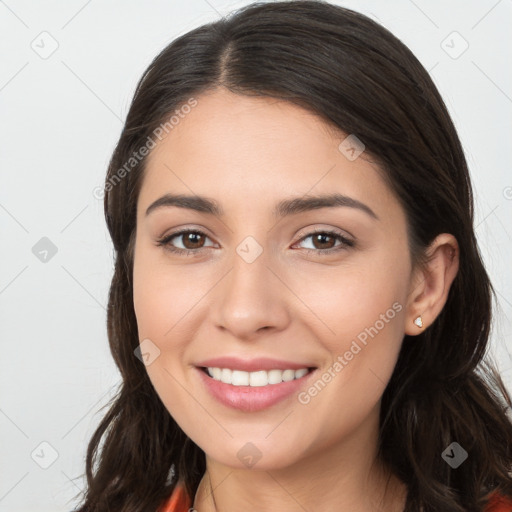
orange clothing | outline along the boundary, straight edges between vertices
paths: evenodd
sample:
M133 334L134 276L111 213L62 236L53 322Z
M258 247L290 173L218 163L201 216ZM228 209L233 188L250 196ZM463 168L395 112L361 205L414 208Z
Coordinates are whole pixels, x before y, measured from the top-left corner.
M512 498L506 498L496 493L495 493L490 500L488 504L485 512L512 512Z
M157 512L188 512L192 507L192 500L186 492L184 485L183 486L179 481L173 492L170 496L168 500L159 508Z
M192 499L187 494L183 485L178 484L169 498L157 512L189 512L193 512L192 505ZM512 498L506 498L495 493L489 502L485 512L512 512Z

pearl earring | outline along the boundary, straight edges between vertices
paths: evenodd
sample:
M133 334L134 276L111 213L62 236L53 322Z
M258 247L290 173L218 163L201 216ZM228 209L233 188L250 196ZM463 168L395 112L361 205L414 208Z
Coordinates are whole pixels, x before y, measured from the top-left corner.
M422 317L420 316L419 316L414 320L414 324L421 328L423 327Z

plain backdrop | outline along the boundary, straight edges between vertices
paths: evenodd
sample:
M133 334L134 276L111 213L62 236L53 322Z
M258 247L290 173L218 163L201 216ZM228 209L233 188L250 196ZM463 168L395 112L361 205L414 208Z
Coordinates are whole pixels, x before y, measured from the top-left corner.
M103 217L103 204L92 192L103 183L109 157L119 136L138 79L153 57L174 38L249 2L210 0L90 1L83 0L35 2L10 0L0 1L0 168L1 176L0 199L1 258L0 267L0 433L0 510L14 512L60 512L74 509L73 498L83 486L85 448L104 411L99 410L114 393L120 378L109 353L105 327L107 294L112 274L113 252ZM492 335L492 352L510 390L512 386L511 329L512 291L511 249L512 189L511 157L512 129L511 32L512 4L511 0L400 0L386 1L356 0L333 2L363 12L383 24L409 46L433 77L448 107L465 148L475 192L476 228L481 250L499 298Z

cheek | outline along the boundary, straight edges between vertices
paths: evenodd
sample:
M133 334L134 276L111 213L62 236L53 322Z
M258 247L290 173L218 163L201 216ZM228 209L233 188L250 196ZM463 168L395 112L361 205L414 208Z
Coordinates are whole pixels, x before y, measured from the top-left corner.
M395 258L383 254L362 265L331 267L328 273L324 271L296 277L297 294L314 314L309 325L315 325L316 338L330 354L331 359L322 370L320 377L324 376L328 382L324 388L319 384L318 389L326 389L329 399L325 401L311 397L315 408L341 400L363 414L379 400L394 369L404 335L405 296L407 288L407 262L400 266ZM304 396L306 402L310 396Z
M160 344L166 331L171 327L167 309L165 305L170 303L171 295L170 291L159 287L157 282L153 277L151 272L141 265L140 267L134 266L134 287L133 292L134 308L137 321L139 336L139 340L149 338L156 341Z
M172 398L176 393L168 393L164 390L174 389L174 381L167 372L175 376L177 371L182 372L177 363L182 351L180 348L180 337L175 335L175 324L179 325L178 320L182 302L178 299L177 292L179 285L174 278L171 284L168 273L163 272L155 257L155 251L136 245L133 274L133 300L139 339L143 352L145 343L153 357L150 364L146 364L146 370L158 394L164 399L162 392Z
M302 434L319 440L314 449L324 447L357 430L367 417L376 409L394 370L404 335L403 324L404 309L400 283L387 287L383 285L389 284L387 277L377 281L364 274L350 277L346 274L339 279L344 286L328 292L317 305L318 314L334 333L330 332L321 324L316 337L330 354L331 358L320 370L316 381L300 395L299 400L309 420Z
M399 338L402 330L402 311L406 308L403 303L404 293L407 288L406 274L400 270L400 265L386 265L384 259L380 257L379 261L373 261L367 265L347 265L295 274L293 288L310 311L305 313L304 318L311 316L311 322L318 326L318 333L322 341L333 354L349 349L351 340L358 339L364 344L365 339L379 335L390 340Z
M181 327L180 322L186 319L187 314L204 294L203 286L204 281L195 274L191 276L189 270L192 266L180 267L167 263L162 249L147 248L141 245L135 251L133 278L133 299L140 337L156 338L161 343L173 339L177 341L181 338L175 336L175 330ZM190 282L198 284L191 286Z
M189 378L187 365L190 361L189 350L197 331L205 321L205 297L218 278L207 269L199 271L196 265L172 265L162 251L142 246L135 249L133 280L133 300L140 341L148 339L155 345L158 356L146 369L157 391L164 400L182 395L179 383L183 383ZM178 399L176 407L180 408Z
M186 277L175 268L163 268L162 261L154 248L146 248L138 246L135 251L133 275L133 299L140 343L146 343L152 358L150 364L146 364L146 371L157 393L167 409L175 419L186 417L187 395L183 388L185 377L183 361L189 335L183 330L186 325L186 313L192 307L189 303L192 299L188 288L185 294L181 291Z

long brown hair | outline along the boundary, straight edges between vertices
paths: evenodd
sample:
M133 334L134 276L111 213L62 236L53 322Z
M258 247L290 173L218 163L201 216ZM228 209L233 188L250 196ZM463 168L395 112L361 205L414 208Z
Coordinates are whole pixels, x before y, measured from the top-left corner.
M122 377L122 385L88 445L86 465L87 487L79 512L133 511L155 511L173 490L178 480L184 480L188 493L193 497L205 469L205 453L183 432L161 402L141 361L133 354L139 343L132 293L132 277L137 201L147 158L131 160L178 108L207 90L222 86L237 94L274 97L291 101L321 116L327 123L362 140L405 210L412 263L423 263L426 247L440 233L453 233L460 247L460 267L443 310L430 327L416 337L405 336L396 367L382 398L378 455L408 487L406 511L481 511L493 489L512 496L512 424L505 410L512 405L510 397L496 369L483 360L489 338L494 291L482 261L473 226L473 195L465 156L449 114L431 78L409 49L387 30L364 15L320 1L293 1L251 4L218 21L201 26L174 40L154 59L139 81L123 130L109 164L104 197L105 217L115 250L115 269L108 301L108 335L111 351ZM470 454L467 460L455 470L440 455L455 440Z

